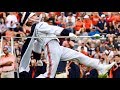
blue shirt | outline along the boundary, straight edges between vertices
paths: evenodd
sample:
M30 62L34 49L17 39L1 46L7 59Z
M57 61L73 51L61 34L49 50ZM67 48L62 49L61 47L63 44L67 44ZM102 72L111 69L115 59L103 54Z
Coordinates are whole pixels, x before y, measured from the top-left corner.
M96 31L90 31L88 34L88 36L92 36L96 34L100 34L98 30L94 30ZM94 39L93 37L92 39Z

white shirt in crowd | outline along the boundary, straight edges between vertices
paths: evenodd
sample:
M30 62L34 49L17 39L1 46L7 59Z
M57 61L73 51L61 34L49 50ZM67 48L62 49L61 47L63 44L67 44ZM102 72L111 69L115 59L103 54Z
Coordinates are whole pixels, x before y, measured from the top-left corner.
M78 46L77 50L80 52L81 52L81 47L83 46ZM84 46L84 51L87 52L87 48L88 47Z
M67 16L66 19L66 23L67 23L69 18L71 18L71 20L75 26L75 24L76 20L74 16L70 17L71 16Z
M11 22L16 23L18 22L17 17L14 15L9 15L6 17L6 21L7 23L6 24L7 28L16 28L16 24L15 23L12 27L11 25Z
M114 56L114 52L110 50L108 50L110 51L106 50L105 49L104 54L108 54L108 59L111 60Z

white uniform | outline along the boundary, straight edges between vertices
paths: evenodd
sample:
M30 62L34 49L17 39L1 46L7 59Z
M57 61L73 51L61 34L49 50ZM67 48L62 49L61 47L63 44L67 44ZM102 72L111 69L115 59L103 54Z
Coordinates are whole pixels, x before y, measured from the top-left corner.
M78 60L80 63L85 65L88 66L95 68L100 71L101 70L103 70L103 65L101 64L100 63L99 59L94 59L84 55L84 54L81 53L76 51L59 45L59 41L57 37L56 36L56 35L60 35L63 30L63 28L57 26L53 26L49 25L48 24L44 22L41 22L37 24L35 28L35 36L39 37L40 36L51 36L56 38L39 38L37 41L39 42L35 42L34 47L34 51L37 52L41 52L39 51L43 48L45 52L45 57L48 63L46 71L44 74L40 74L37 78L54 78L56 73L57 68L60 61L61 59L61 61L65 61L69 60L74 59ZM26 69L25 67L25 62L23 61L20 65L19 71L20 69L21 73L23 71L28 71L27 67ZM28 64L27 66L29 66L29 65L27 62L26 64ZM27 54L26 58L28 56Z

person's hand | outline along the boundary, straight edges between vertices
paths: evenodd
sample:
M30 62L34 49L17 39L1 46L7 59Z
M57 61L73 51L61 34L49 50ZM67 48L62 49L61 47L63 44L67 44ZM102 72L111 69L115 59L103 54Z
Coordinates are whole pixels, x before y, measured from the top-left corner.
M104 30L107 30L107 27L104 27Z

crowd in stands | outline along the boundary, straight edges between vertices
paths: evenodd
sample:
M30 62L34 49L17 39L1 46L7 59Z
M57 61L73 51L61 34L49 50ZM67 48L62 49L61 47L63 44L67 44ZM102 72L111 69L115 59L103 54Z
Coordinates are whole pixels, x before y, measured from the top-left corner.
M92 58L95 58L100 59L101 63L107 64L116 61L117 63L108 73L106 77L107 78L119 78L120 76L120 12L37 12L38 16L39 14L40 21L44 21L51 25L56 25L65 28L69 29L70 31L78 36L92 36L96 34L100 34L103 38L97 39L92 37L90 38L86 38L84 37L75 39L73 38L66 38L60 39L60 45L64 46L65 47L71 48L88 56ZM15 78L18 78L17 74L18 74L16 66L18 67L20 62L21 53L22 45L23 45L25 41L27 36L29 35L30 31L29 31L31 27L29 25L21 25L21 19L23 12L0 12L0 40L1 38L0 45L1 43L0 50L1 54L0 55L2 58L3 54L4 56L3 47L7 47L8 51L12 53L11 42L11 37L20 37L18 38L14 38L14 55L16 58L16 63L14 73L15 71ZM66 62L60 62L58 69L56 73L56 78L97 78L99 77L98 73L99 73L96 69L89 67L85 67L87 66L78 63L73 60ZM41 53L41 56L37 56L38 58L37 60L33 58L34 56L34 51L31 55L30 71L28 77L30 78L34 78L41 73L44 73L45 71L46 62L44 56L44 52ZM1 59L0 58L0 63L1 61ZM2 72L1 70L0 75Z

